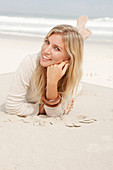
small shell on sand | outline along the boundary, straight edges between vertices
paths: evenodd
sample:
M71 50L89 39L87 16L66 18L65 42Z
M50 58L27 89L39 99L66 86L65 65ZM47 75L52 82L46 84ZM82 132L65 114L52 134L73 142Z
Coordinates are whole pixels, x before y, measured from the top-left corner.
M78 123L66 123L64 124L68 127L80 127L82 126Z
M84 123L87 124L95 122L93 121L98 121L96 119L92 118L90 119L79 120L80 123Z

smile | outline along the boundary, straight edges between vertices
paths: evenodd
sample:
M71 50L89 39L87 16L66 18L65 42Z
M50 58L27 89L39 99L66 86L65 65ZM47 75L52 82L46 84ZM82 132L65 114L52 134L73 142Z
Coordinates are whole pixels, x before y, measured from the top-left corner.
M51 59L43 55L42 58L47 60L51 60Z

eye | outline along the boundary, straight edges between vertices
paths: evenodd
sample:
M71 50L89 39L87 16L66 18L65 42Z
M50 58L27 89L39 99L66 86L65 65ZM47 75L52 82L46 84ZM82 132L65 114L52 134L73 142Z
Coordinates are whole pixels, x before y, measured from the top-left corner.
M59 49L56 45L54 48L58 51L60 51L60 47Z
M49 41L50 40L45 40L44 42L48 44L50 44Z

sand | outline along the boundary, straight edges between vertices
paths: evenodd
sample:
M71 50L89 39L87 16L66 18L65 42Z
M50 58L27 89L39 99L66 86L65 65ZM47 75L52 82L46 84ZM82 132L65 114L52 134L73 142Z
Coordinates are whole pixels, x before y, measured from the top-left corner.
M86 75L87 80L81 80L82 90L77 98L76 98L74 107L71 112L67 115L62 116L57 118L53 118L45 116L29 116L25 118L14 115L9 115L2 111L3 107L1 106L4 104L12 79L14 73L8 73L12 72L15 68L11 66L11 70L7 70L7 68L1 69L2 73L0 76L0 132L0 170L70 170L109 170L113 170L113 101L113 94L112 81L112 77L108 82L106 78L111 75L106 73L106 77L98 76L101 81L103 78L103 84L96 82L97 78L95 74L93 74L93 69L96 73L95 67L91 70L89 64L88 70L93 75ZM30 53L36 50L36 40L32 40L31 43L26 40L28 39L23 40L19 39L7 39L3 38L2 50L1 51L5 58L7 53L11 58L11 54L13 54L12 58L14 59L13 49L10 47L14 46L15 53L18 57L20 53L24 56L28 47ZM7 51L4 51L6 43L9 44L9 51L7 45ZM95 61L94 60L93 55L90 61L88 59L89 55L87 59L91 64L91 60ZM91 52L91 45L86 48ZM108 61L112 61L112 57L110 57ZM99 76L100 75L99 69L97 72ZM11 46L10 41L14 43ZM110 52L111 47L107 49ZM34 47L30 45L34 43ZM108 69L111 69L111 65L110 65ZM21 47L23 50L20 52ZM17 62L20 62L19 58ZM19 64L16 62L16 66ZM7 58L10 63L11 61ZM93 85L91 83L94 81ZM88 80L90 83L89 85Z
M43 39L41 38L36 38L26 37L10 36L0 35L0 60L2 60L2 62L0 62L0 74L8 73L13 72L15 71L23 58L30 54L35 53L39 51L42 44L43 43Z
M90 84L81 82L82 84L82 91L76 99L74 107L72 111L67 115L61 117L55 118L48 117L44 116L29 116L25 118L20 117L13 115L8 115L4 112L0 112L0 153L1 157L0 162L0 170L46 170L64 170L68 169L75 170L75 169L86 170L111 170L113 167L113 161L112 163L113 155L113 93L113 89ZM1 93L3 97L1 104L4 102L3 99L5 100L9 86L7 82L11 82L12 74L7 74L0 76L0 82L3 81ZM5 85L6 93L4 90L4 97L3 95L4 83Z

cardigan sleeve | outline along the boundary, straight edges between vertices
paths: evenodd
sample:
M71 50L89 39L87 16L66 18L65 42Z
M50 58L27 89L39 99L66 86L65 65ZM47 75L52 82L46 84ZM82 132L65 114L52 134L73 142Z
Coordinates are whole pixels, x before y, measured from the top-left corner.
M63 114L64 114L64 109L62 103L56 107L51 107L44 105L44 109L45 109L47 115L53 117L57 117Z
M39 105L33 103L29 103L25 101L25 97L30 83L31 77L33 73L33 63L31 57L32 56L28 56L24 58L21 63L14 76L14 79L12 83L11 88L8 94L5 105L5 111L10 114L15 114L21 116L25 116L29 115L36 114L39 112Z

